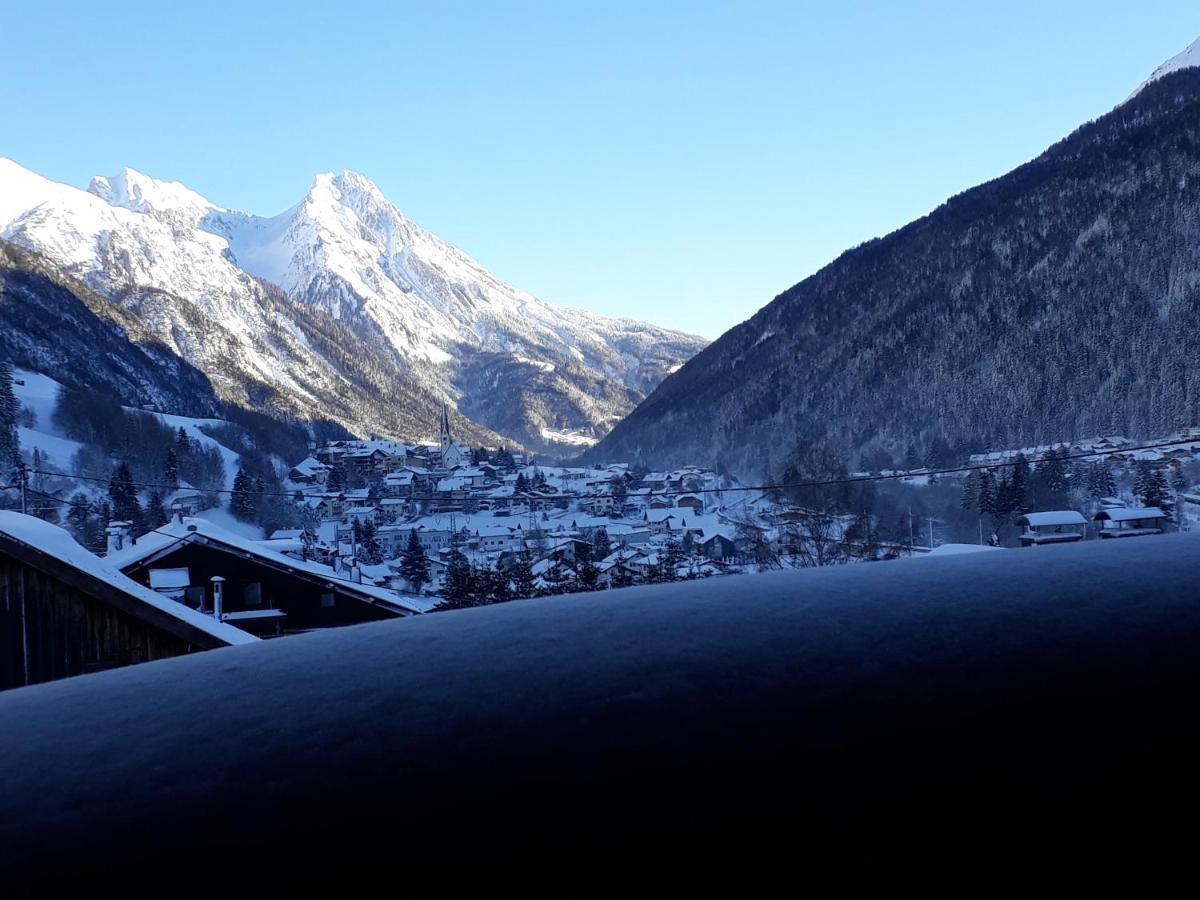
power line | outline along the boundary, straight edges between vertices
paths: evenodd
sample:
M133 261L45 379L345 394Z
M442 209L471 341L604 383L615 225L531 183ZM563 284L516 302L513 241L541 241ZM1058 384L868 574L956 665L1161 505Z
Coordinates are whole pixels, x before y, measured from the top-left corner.
M870 482L902 480L917 477L930 477L1009 468L1017 464L1016 459L1006 461L974 464L930 470L898 472L799 482L786 482L714 488L681 489L665 489L654 493L661 496L748 492L847 485ZM1174 447L1190 442L1186 440L1170 440L1120 448L1109 451L1091 451L1054 457L1059 461L1065 462L1103 457L1112 453L1130 453ZM90 475L73 475L37 469L27 469L28 473L81 480L109 484L112 478ZM294 498L299 491L242 491L246 496ZM134 487L171 491L182 490L178 485L132 481ZM412 494L405 499L434 501L448 499L440 494ZM232 495L235 491L227 488L213 489L187 488L202 493Z

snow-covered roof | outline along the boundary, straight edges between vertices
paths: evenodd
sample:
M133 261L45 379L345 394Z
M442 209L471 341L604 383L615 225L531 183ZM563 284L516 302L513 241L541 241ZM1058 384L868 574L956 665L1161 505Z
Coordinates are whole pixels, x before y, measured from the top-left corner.
M321 462L310 456L293 466L293 470L300 473L305 476L314 476L319 472L331 469L327 464Z
M0 511L0 538L5 538L52 558L137 600L230 645L257 642L257 638L232 626L220 622L136 582L125 575L110 560L99 558L81 546L63 529L37 518L10 511Z
M1017 524L1027 525L1034 528L1043 527L1078 525L1087 525L1087 520L1082 514L1074 510L1063 510L1061 511L1045 511L1028 513L1018 519Z
M352 594L359 593L369 600L403 612L428 612L433 604L420 597L353 582L341 577L326 565L285 555L263 546L261 542L247 539L201 518L186 518L179 522L172 522L138 538L136 543L110 555L105 560L110 566L123 570L143 562L161 551L169 549L172 544L188 541L201 541L221 545L254 557L267 564L285 570L304 574L328 581L336 581L338 588Z
M946 556L968 554L1004 549L987 545L952 543L946 543L936 547L922 556Z
M1135 508L1118 508L1101 509L1093 518L1098 521L1109 521L1120 522L1159 519L1166 519L1166 513L1157 507Z

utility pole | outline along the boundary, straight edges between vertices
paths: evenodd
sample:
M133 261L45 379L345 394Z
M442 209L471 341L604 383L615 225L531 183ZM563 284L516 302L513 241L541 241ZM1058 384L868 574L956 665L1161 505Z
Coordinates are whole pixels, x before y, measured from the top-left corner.
M928 518L929 532L929 546L931 552L934 547L933 522L934 521L932 517Z
M910 558L914 553L914 540L913 519L911 506L908 507L909 529L909 548Z

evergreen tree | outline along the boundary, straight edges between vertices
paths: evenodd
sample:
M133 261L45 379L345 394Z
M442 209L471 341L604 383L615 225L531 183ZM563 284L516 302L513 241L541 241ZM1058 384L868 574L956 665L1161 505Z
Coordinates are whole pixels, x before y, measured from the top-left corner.
M475 581L475 592L478 604L483 605L508 602L514 598L508 574L497 569L491 568L476 568L473 573Z
M523 472L518 474L514 487L514 493L524 493L528 491L530 487L529 482L524 473Z
M179 472L178 457L174 448L172 447L167 449L163 467L163 475L165 483L173 487L177 487L179 483Z
M440 593L441 599L436 608L442 610L466 608L478 605L474 571L464 554L456 548L450 552L444 583Z
M996 516L999 512L999 490L994 473L990 470L984 470L980 476L979 491L977 507L981 515Z
M359 536L360 557L363 562L369 565L378 565L382 560L382 549L379 542L377 529L374 523L368 520L362 523Z
M997 495L997 513L1001 516L1020 515L1030 511L1029 492L1030 468L1028 461L1024 454L1018 453L1011 469L998 488Z
M1173 472L1171 480L1171 484L1176 493L1180 493L1186 491L1187 487L1187 480L1183 473L1182 469L1177 468Z
M1088 477L1088 492L1096 500L1106 497L1116 496L1117 486L1111 467L1107 461L1097 461L1089 468Z
M87 539L86 548L99 556L105 553L107 549L107 541L106 524L113 520L112 506L109 501L101 500L93 504L93 518L86 534Z
M920 468L921 464L920 460L920 456L914 444L910 444L907 446L903 462L905 471L913 471Z
M1030 483L1033 502L1039 509L1061 509L1067 505L1069 484L1065 450L1053 449L1045 454L1039 462Z
M962 495L960 503L962 509L970 511L976 510L979 506L982 474L977 470L971 472L964 478L963 483Z
M628 487L624 477L617 475L611 481L611 492L615 502L615 508L619 512L623 506L628 496Z
M528 550L523 550L519 553L510 575L514 597L521 598L533 597L537 592L536 582L532 570L532 557Z
M408 583L411 590L419 594L422 587L431 581L427 557L421 545L415 528L410 530L407 546L401 559L399 573Z
M1143 506L1149 507L1166 508L1169 499L1167 482L1161 469L1148 463L1141 462L1137 464L1134 486L1134 492Z
M577 545L575 565L576 578L580 591L593 591L597 589L600 573L592 558L591 546L587 544Z
M243 467L239 467L235 477L229 501L230 512L241 521L250 522L254 521L257 511L257 499L254 495L254 482Z
M595 560L599 561L605 559L611 552L611 543L606 528L600 527L594 533L592 537L592 555Z
M192 442L183 426L179 426L176 436L176 444L179 456L185 456L189 454L193 448Z
M145 515L146 527L151 530L159 528L167 524L169 520L162 496L158 491L154 490L150 495L145 508Z
M15 395L13 370L10 361L5 357L0 357L0 460L8 460L19 448L17 426L21 406Z
M69 499L65 523L68 530L81 545L86 545L86 537L88 520L91 516L91 505L86 495L81 492L77 492Z
M121 462L114 471L110 479L109 492L113 521L126 521L132 523L136 535L145 531L145 519L129 467L125 462Z
M346 481L343 465L338 464L331 467L327 475L325 486L328 492L339 492L345 489Z

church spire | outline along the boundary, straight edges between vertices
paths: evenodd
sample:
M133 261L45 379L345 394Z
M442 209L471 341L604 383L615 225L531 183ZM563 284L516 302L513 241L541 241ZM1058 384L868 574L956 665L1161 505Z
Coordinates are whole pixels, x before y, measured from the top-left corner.
M444 400L441 418L439 439L442 450L444 451L449 448L452 442L448 411L448 405Z

